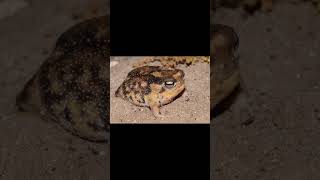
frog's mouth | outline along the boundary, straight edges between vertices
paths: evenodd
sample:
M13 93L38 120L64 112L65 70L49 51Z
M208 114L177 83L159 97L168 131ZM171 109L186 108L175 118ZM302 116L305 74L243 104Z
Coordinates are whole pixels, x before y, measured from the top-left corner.
M183 85L183 87L179 93L174 97L173 96L172 101L176 100L177 99L182 96L185 91L185 87Z
M185 85L184 84L177 86L176 90L177 94L177 95L181 93L181 92L185 90Z
M185 90L185 86L183 83L181 86L181 84L177 86L176 86L174 91L168 92L165 93L161 95L161 106L169 103L176 100L177 98L181 97Z

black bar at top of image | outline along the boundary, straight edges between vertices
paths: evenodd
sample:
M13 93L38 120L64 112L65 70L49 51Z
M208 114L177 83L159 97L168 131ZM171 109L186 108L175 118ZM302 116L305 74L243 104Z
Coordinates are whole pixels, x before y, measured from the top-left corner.
M210 126L207 124L198 125L200 124L191 125L183 124L152 124L136 124L132 125L128 124L111 124L111 152L110 160L111 179L115 180L120 179L175 179L210 180Z
M195 1L197 0L189 1L176 0L146 1L139 0L135 1L125 0L111 0L111 15L110 19L111 27L111 56L159 56L163 55L168 56L209 56L210 52L209 47L209 43L210 1Z

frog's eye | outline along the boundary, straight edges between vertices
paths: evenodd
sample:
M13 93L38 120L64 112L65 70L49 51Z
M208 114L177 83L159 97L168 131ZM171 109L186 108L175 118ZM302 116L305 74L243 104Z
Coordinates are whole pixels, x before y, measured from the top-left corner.
M175 86L175 82L173 81L167 81L164 83L167 88L169 88L169 89L174 87Z

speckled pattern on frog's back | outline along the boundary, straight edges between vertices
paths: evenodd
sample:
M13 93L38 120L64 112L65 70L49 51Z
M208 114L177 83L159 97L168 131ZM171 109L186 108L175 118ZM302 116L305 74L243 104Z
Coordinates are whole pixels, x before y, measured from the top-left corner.
M110 35L109 30L109 21L107 16L99 16L101 17L90 18L92 19L85 20L75 25L70 28L65 32L60 35L56 43L55 50L54 48L53 54L57 54L57 55L75 52L76 51L80 51L85 48L96 48L94 49L100 48L107 49L109 52L109 48L105 47L109 44Z
M108 105L109 95L109 72L107 55L102 52L97 51L93 49L86 49L85 52L69 54L52 62L50 62L41 68L38 75L40 96L42 101L41 108L45 113L43 113L43 117L56 121L66 129L81 137L92 140L105 140L107 135L109 116L109 109Z
M73 26L60 36L56 44L56 47L51 55L41 66L37 72L33 77L26 85L23 90L17 97L17 104L20 109L30 111L29 105L35 106L41 112L43 119L49 119L56 122L68 131L84 139L92 141L105 141L109 139L109 75L109 68L108 64L109 58L109 48L107 20L106 16L90 19Z

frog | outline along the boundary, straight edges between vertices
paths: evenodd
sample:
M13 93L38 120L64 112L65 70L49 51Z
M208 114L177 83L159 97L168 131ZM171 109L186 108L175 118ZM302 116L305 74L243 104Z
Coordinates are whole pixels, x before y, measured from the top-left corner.
M233 28L229 26L220 24L213 24L210 28L211 39L210 42L210 52L212 60L210 70L210 81L211 85L210 94L210 106L211 111L215 111L218 107L226 99L235 92L239 89L241 80L238 58L235 54L238 48L239 44L239 40L238 36ZM211 116L215 117L217 115L215 113Z
M110 131L109 104L109 68L108 64L109 56L109 39L108 20L107 16L100 16L86 19L74 25L69 28L59 36L51 53L17 95L16 100L16 105L19 112L35 112L40 115L41 119L56 123L66 131L82 139L94 142L109 142Z
M169 104L182 95L185 90L185 82L184 78L185 74L183 70L175 68L169 68L161 66L142 66L134 69L129 72L124 80L115 92L115 96L129 102L134 105L142 107L149 107L152 113L155 118L161 118L166 117L160 112L160 107Z

